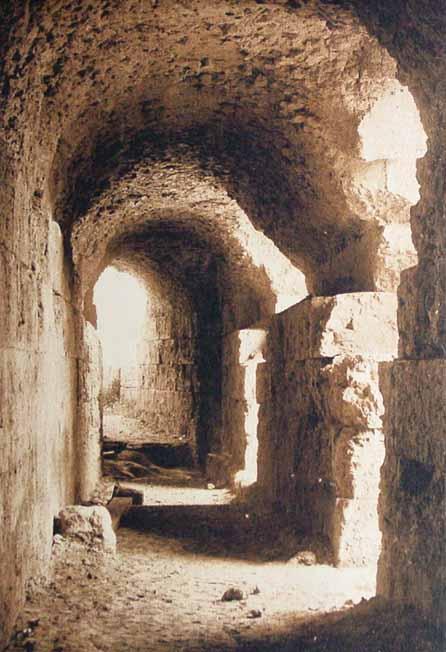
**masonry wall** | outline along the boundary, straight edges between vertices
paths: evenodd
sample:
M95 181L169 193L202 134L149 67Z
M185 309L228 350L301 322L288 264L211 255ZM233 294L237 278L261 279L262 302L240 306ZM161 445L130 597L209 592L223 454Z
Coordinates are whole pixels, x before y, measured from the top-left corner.
M383 402L379 387L379 360L394 358L397 352L396 297L390 293L353 293L305 300L273 318L270 334L271 384L271 398L268 421L270 438L262 441L271 453L264 452L261 482L268 490L272 503L280 510L293 515L297 526L307 533L326 536L331 543L336 561L340 565L366 565L376 563L379 554L380 538L377 508L378 488L384 449L382 429Z
M445 628L446 563L444 477L446 462L445 421L444 417L446 337L445 191L446 157L444 144L446 139L444 112L446 92L445 84L446 72L443 37L445 16L436 3L425 3L422 14L417 19L417 38L394 38L391 48L399 63L401 77L413 93L428 140L428 153L418 162L417 175L420 186L420 201L411 209L411 231L418 257L418 265L403 272L398 292L399 359L382 369L382 390L385 408L384 432L386 443L386 456L382 472L381 523L383 542L378 575L378 592L388 598L412 604L440 627ZM417 3L401 3L393 8L395 20L394 33L399 34ZM376 19L371 21L372 29L382 33L385 21L381 10ZM436 22L435 30L431 30L432 21ZM383 2L380 9L389 5Z
M79 342L78 381L78 404L76 438L76 458L79 477L79 496L82 502L90 502L101 477L101 444L103 432L103 416L101 396L103 385L103 372L102 347L96 329L78 313L77 332L77 342Z
M222 463L231 482L245 481L246 453L255 437L258 460L258 482L261 487L264 505L289 517L299 530L307 534L326 537L330 542L338 565L371 565L377 563L381 539L378 518L378 502L380 471L384 456L382 421L384 409L379 383L379 361L391 359L397 355L396 296L391 293L355 293L305 300L272 318L268 328L239 331L224 338Z
M74 502L79 478L76 461L75 426L77 398L77 356L75 348L75 323L68 273L65 268L62 238L59 228L50 218L39 191L29 192L36 180L30 172L26 184L22 175L13 168L12 162L0 159L0 179L2 187L0 198L0 330L2 337L0 352L0 430L1 444L0 467L0 558L2 562L2 579L0 583L0 648L6 640L24 596L25 583L29 577L37 578L45 573L50 553L54 516L63 505Z
M381 386L386 408L384 423L386 440L386 456L382 474L380 509L383 535L383 550L379 565L378 580L378 591L394 600L413 603L440 627L444 628L446 621L445 590L446 582L446 552L444 543L446 535L445 489L444 469L446 462L446 360L406 360L402 359L391 363L383 364L381 370Z
M189 303L186 297L175 296L175 302L151 293L143 333L143 340L138 353L139 364L135 367L121 369L121 397L118 409L128 416L138 418L142 424L147 443L189 444L195 456L197 433L197 419L199 392L197 365L197 325Z
M107 123L111 106L122 106L121 119L117 120L116 141L124 140L123 127L137 131L136 114L146 129L164 119L166 124L205 124L210 116L219 127L234 114L234 104L226 101L228 94L240 97L244 107L255 106L261 118L259 134L268 156L254 165L243 149L239 160L253 170L253 180L275 192L259 193L259 207L271 205L271 223L286 225L276 241L287 246L297 232L301 247L319 260L326 227L325 218L315 231L306 228L310 221L297 219L303 207L278 181L300 178L299 188L308 197L338 197L341 186L349 186L344 148L332 147L336 141L349 149L354 143L341 127L354 125L359 113L356 101L369 105L367 63L382 71L384 59L361 39L348 40L358 32L349 15L326 14L329 4L323 3L323 20L312 20L305 3L301 8L303 21L295 22L287 5L277 25L285 44L278 46L277 30L239 31L235 24L255 26L271 8L251 3L241 9L252 15L242 22L225 2L214 16L215 30L193 10L181 25L173 4L162 41L146 56L145 49L159 31L161 6L155 13L151 2L141 6L142 15L129 21L125 39L115 39L113 20L121 26L130 5L116 6L104 22L100 3L84 6L76 17L51 3L21 3L7 0L2 7L1 67L6 69L1 85L5 105L2 133L28 168L18 169L5 157L6 141L0 146L0 238L3 260L15 274L1 276L5 309L2 313L2 373L14 368L13 378L1 381L9 416L3 416L2 502L5 526L1 535L2 559L9 575L0 592L10 591L12 612L1 603L0 619L10 622L27 569L15 571L15 515L32 526L20 527L20 558L36 559L38 516L49 523L47 477L57 465L53 442L66 440L67 459L71 459L70 418L72 383L65 391L62 376L72 374L71 356L44 352L43 337L25 331L53 310L47 297L39 305L38 288L53 289L47 273L48 217L42 217L40 201L52 164L63 180L65 172L80 210L83 186L93 191L92 174L98 161L82 145L101 151L108 160L114 148L100 147L99 133ZM429 140L429 153L418 167L423 197L412 213L412 230L420 264L403 283L400 308L401 358L389 372L391 393L383 399L396 412L383 428L390 445L382 474L389 489L383 496L383 563L392 557L394 545L401 556L398 565L382 568L380 589L386 596L403 596L397 585L404 587L405 598L439 618L439 599L428 600L429 587L439 594L438 569L431 561L429 548L442 549L441 520L427 530L423 510L441 511L436 481L445 465L440 442L444 439L443 421L427 417L421 430L416 422L434 395L439 397L433 408L436 416L446 388L441 371L446 349L445 196L445 99L444 12L438 11L438 3L412 0L356 0L350 3L370 30L397 59L400 78L414 93ZM306 214L345 217L350 211L363 216L364 205L340 202L338 206L322 203ZM362 264L362 256L352 256L346 269L329 269L324 277L332 280L331 288ZM285 175L281 166L263 164L276 151L288 157L292 149L296 165ZM408 470L420 469L422 477L435 479L423 491L409 490ZM409 539L403 542L391 519L401 521L409 511L414 516ZM196 46L185 56L182 40L177 39L177 28L188 35L197 29ZM111 40L109 48L96 49L89 27ZM29 491L28 504L34 504L32 520L20 494L12 506L13 489ZM212 66L206 74L193 68L205 49ZM299 50L299 65L283 66L281 52L294 58L293 50ZM281 213L283 203L298 208L288 219L272 219ZM53 496L72 492L65 474ZM239 44L241 37L252 59L247 71ZM212 61L216 46L233 69ZM23 12L23 20L9 40L7 30ZM411 395L417 396L418 415L406 408ZM149 99L149 110L142 113L128 109ZM284 148L281 141L291 135L290 123L299 137ZM18 310L22 298L31 312L24 321ZM39 413L50 395L52 400L51 416ZM140 79L154 80L141 99ZM236 127L237 143L244 124L252 117L247 113ZM14 468L28 475L29 482L15 481ZM308 32L320 46L306 52ZM112 62L119 62L120 76L107 74ZM323 252L330 262L339 239ZM176 92L166 94L164 84L174 79ZM259 427L270 418L265 400ZM316 118L323 104L330 121ZM159 69L160 61L172 68L171 53L176 61L173 70ZM340 103L333 92L338 87L347 100ZM302 79L310 101L301 101ZM362 66L348 66L352 53ZM45 476L36 470L45 456ZM214 32L217 39L209 48L208 32ZM206 99L221 98L221 106L204 100L203 87ZM277 112L286 110L280 130ZM413 561L424 569L418 575L411 566ZM291 39L286 32L290 24L296 32ZM323 173L320 181L311 182L315 173ZM356 228L350 229L355 243L359 234ZM97 102L96 84L101 90L101 102ZM123 62L122 47L131 55ZM319 65L326 58L331 64L326 68ZM25 417L24 396L30 409ZM62 419L61 400L67 403ZM276 389L273 400L283 400ZM426 543L426 530L434 537ZM122 203L124 215L131 206ZM338 54L327 58L327 50ZM40 390L43 403L36 401ZM35 170L28 163L35 158ZM67 320L71 310L66 302Z

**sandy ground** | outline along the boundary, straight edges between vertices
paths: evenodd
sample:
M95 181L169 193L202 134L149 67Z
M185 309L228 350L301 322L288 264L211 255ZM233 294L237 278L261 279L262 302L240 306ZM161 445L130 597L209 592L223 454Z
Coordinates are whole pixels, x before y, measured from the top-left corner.
M375 578L365 569L338 569L319 563L308 567L298 563L289 544L286 555L266 554L280 538L273 523L255 525L240 505L197 505L190 496L186 504L165 497L162 505L153 501L143 508L135 508L125 521L133 527L122 527L118 533L118 551L114 556L87 549L83 544L56 536L53 551L52 571L48 583L30 591L9 649L42 652L146 652L248 650L252 652L294 651L329 652L438 652L444 649L435 634L409 612L394 610L373 598ZM243 599L224 603L221 596L232 586L243 592Z
M186 506L191 505L219 505L230 504L234 497L230 490L224 489L214 489L181 487L177 486L153 485L142 484L135 482L131 482L119 481L119 486L123 489L131 489L143 493L143 504L148 506L155 505L173 506L178 505Z

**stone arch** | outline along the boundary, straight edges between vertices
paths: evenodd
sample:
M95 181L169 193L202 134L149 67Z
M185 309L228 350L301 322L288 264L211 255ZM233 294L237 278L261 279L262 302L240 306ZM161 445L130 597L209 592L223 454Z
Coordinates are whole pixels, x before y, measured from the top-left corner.
M6 2L2 7L1 76L4 101L1 112L1 175L5 181L1 200L5 214L1 234L7 311L3 314L5 338L5 369L23 370L24 350L29 351L28 374L7 376L12 395L20 384L33 394L28 422L14 403L5 418L12 434L2 475L15 485L17 469L28 494L16 497L31 525L27 533L19 532L18 546L28 561L0 590L4 632L8 632L27 577L42 571L42 559L48 559L52 513L65 502L75 499L79 477L73 455L76 427L71 407L78 401L88 403L88 389L78 399L75 395L76 364L82 372L94 361L74 347L74 317L79 304L73 300L74 273L69 233L64 243L51 221L65 210L72 176L87 183L96 146L104 141L103 157L112 159L119 154L115 145L145 131L166 133L173 123L180 133L190 133L205 124L232 120L232 131L242 131L254 151L259 143L279 159L273 180L287 189L287 209L295 201L301 215L315 219L314 243L321 239L320 255L313 244L318 278L311 291L324 295L376 289L367 254L378 247L380 233L374 220L364 220L351 188L351 162L359 153L356 128L386 78L395 76L395 65L378 40L399 65L397 75L414 95L429 141L429 152L418 167L422 199L411 212L413 236L419 259L417 267L404 273L400 289L399 322L401 360L390 369L387 426L390 446L383 477L388 501L383 507L383 523L394 520L396 527L386 525L380 589L385 595L402 600L404 592L433 618L441 620L440 596L445 578L433 576L440 562L431 550L422 561L416 557L424 527L431 527L435 540L441 541L443 524L432 518L442 512L443 496L439 490L443 455L441 445L444 415L434 420L434 408L422 411L423 401L434 385L443 392L445 339L444 208L444 15L438 5L410 0L365 2L257 3L180 6L180 20L170 4L140 5L128 0L125 6L113 1L92 6ZM256 197L274 197L274 190L254 193L255 183L238 203L254 223L264 228L285 254L297 235L291 209L283 220L256 222ZM413 462L433 465L433 509L423 509L421 497L404 495L406 469L418 468ZM49 421L38 406L46 400L34 390L35 378L61 378L60 387L67 387ZM4 508L8 534L4 542L5 559L14 560L14 503L7 497ZM406 376L420 407L418 415L405 408ZM423 515L404 543L398 527L411 521L420 508ZM34 483L34 460L47 467L49 480L38 477ZM51 462L46 464L47 437L54 432L62 433L51 448ZM51 355L50 336L57 337L57 375ZM188 39L193 33L204 52L198 53ZM418 423L419 413L424 415L416 438L410 420ZM60 481L60 466L69 469L67 484ZM343 267L342 283L330 273ZM397 439L397 432L405 432L404 443ZM76 156L85 147L85 158Z

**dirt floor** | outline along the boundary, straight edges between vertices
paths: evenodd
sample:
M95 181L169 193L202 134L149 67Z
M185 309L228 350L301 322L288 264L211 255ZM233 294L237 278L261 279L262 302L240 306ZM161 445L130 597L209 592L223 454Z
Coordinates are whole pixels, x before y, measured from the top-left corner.
M159 489L147 495L150 504L132 509L118 533L118 553L114 556L87 549L83 544L55 535L53 549L52 575L46 585L31 590L8 650L24 650L39 652L172 652L243 650L254 652L350 652L439 652L443 649L437 635L408 611L397 610L373 597L375 577L366 569L336 569L323 563L324 551L319 547L301 554L307 543L276 529L277 523L256 520L243 504L232 504L221 495L213 505L204 505L191 495L182 501L171 494L172 501ZM222 601L222 597L231 587L237 590L232 601Z

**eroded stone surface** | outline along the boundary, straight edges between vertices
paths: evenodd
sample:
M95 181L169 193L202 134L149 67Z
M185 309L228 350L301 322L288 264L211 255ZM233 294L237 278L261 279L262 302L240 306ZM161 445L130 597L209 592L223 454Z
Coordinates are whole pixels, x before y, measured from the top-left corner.
M332 297L319 297L309 298L281 313L279 318L283 325L283 355L290 360L302 360L327 357L361 355L379 360L396 357L398 352L397 313L397 303L395 293L370 293L369 292L337 295Z
M349 499L341 498L337 499L333 517L332 531L330 533L337 565L342 566L369 566L376 567L381 551L381 534L378 522L377 499L377 493L375 490L373 498Z
M259 441L259 481L266 498L274 507L291 515L304 531L326 535L330 539L337 564L375 564L379 553L380 537L377 508L380 471L384 454L382 427L384 405L379 383L379 357L388 358L388 352L382 345L385 341L380 330L376 334L376 347L373 331L368 334L367 348L372 357L343 355L341 346L337 356L326 358L316 347L312 349L308 342L312 334L319 335L315 340L321 342L327 332L330 345L335 340L343 342L345 324L362 316L364 302L370 310L370 297L366 294L363 301L356 295L315 299L296 306L273 318L269 333L265 369L260 368L260 408L258 412L257 434ZM333 308L338 300L348 306L337 321L333 318L330 329L325 325L336 312ZM395 343L395 296L387 302L392 306L392 327L386 331ZM300 360L295 351L307 352L309 359ZM360 343L365 341L363 332L355 344L356 351L360 350ZM326 321L319 321L321 307L325 310ZM349 352L350 340L346 348Z
M116 536L112 527L112 520L109 511L103 506L69 506L60 511L59 515L60 527L62 535L77 538L87 545L100 548L107 552L115 553L116 547Z
M384 460L384 444L382 430L366 431L361 431L351 428L343 428L334 440L334 472L338 497L351 499L356 498L367 498L378 495L381 467Z
M380 521L383 534L383 553L379 563L378 591L397 600L412 602L432 617L443 627L445 622L444 593L446 581L446 566L444 540L446 529L444 503L445 498L444 467L446 460L445 428L446 420L444 397L446 389L446 364L445 360L400 361L382 366L382 389L386 407L385 420L386 455L382 476L382 492L380 502Z

